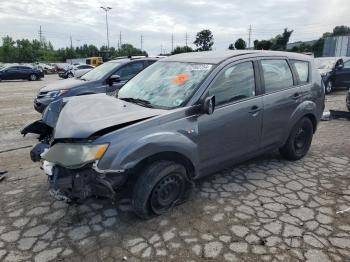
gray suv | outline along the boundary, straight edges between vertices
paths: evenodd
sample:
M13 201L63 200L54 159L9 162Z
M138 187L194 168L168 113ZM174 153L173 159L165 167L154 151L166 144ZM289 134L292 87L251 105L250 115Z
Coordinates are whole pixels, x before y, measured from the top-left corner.
M90 196L102 196L114 199L117 193L131 186L132 200L135 213L142 218L147 218L165 213L174 206L186 200L195 180L219 170L251 158L270 150L279 149L282 156L289 160L298 160L307 154L324 108L324 90L320 74L316 70L313 59L309 56L285 52L255 51L206 52L189 53L172 56L161 60L146 69L131 80L120 90L117 97L102 95L93 95L82 98L74 97L63 107L54 126L54 134L48 145L37 145L42 151L36 153L43 159L43 168L49 177L50 193L58 199L70 201L75 200L83 200Z

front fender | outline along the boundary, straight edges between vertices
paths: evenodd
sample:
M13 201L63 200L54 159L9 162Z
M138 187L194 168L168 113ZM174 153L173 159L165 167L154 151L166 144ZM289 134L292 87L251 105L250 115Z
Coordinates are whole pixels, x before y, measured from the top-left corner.
M107 153L115 156L110 165L102 159L97 166L101 169L112 170L117 170L122 169L126 170L134 167L143 160L155 154L166 152L174 152L182 155L192 162L195 169L198 165L199 161L197 152L198 150L197 144L188 136L184 134L172 132L160 132L145 136L129 144L114 154L113 149Z

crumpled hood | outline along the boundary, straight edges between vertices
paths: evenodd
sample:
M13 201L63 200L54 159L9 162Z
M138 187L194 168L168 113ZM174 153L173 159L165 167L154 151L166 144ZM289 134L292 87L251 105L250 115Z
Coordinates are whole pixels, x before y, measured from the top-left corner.
M45 92L64 89L69 89L80 86L86 84L86 82L85 81L73 78L68 78L70 79L58 80L51 84L47 85L40 89L40 92Z
M57 122L54 134L54 139L67 138L87 138L98 131L106 128L139 120L156 116L167 113L167 110L155 109L143 107L135 104L126 102L104 94L97 94L95 95L91 95L72 97L62 110Z

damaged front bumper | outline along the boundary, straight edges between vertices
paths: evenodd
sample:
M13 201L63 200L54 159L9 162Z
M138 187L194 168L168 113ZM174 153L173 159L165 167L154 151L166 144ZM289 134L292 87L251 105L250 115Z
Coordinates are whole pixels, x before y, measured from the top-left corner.
M43 161L42 167L48 177L49 185L49 191L51 196L60 201L80 203L90 197L95 196L109 198L113 200L116 198L116 194L125 183L126 181L126 176L125 172L113 173L109 172L99 173L94 168L92 164L78 169L70 169L45 161Z

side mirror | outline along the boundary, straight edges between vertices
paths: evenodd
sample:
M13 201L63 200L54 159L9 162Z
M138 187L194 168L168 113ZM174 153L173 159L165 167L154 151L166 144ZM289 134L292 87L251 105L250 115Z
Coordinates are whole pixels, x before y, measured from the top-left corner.
M336 63L335 68L336 70L340 70L344 68L344 64L343 59L339 59Z
M209 115L213 114L213 113L215 109L215 96L211 96L206 98L205 99L202 104L202 113L208 114Z
M111 76L110 76L109 80L109 84L110 86L114 84L112 83L120 82L121 80L120 76L118 75L113 75Z

